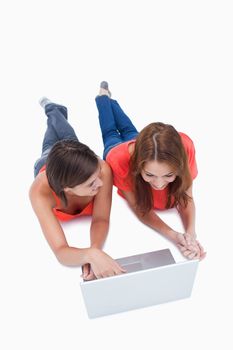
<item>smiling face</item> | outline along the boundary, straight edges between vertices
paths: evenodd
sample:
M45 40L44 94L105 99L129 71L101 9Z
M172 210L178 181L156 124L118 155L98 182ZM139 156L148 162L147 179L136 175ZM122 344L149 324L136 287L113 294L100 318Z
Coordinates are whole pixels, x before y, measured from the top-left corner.
M103 182L101 179L101 167L99 166L95 173L88 178L84 183L78 185L71 188L69 187L64 188L64 192L68 195L75 196L95 196L98 192L100 188L103 184Z
M167 187L167 185L175 180L177 175L174 171L171 166L164 162L159 162L156 160L152 160L154 161L150 161L146 162L144 167L141 172L141 175L144 181L150 184L151 187L155 190L162 190Z

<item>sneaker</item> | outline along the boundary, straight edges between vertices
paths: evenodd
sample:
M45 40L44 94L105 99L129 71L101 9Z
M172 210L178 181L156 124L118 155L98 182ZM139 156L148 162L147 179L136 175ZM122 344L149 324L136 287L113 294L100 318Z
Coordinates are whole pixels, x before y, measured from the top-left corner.
M100 84L100 87L99 96L106 95L110 98L111 97L111 93L109 89L108 82L104 81L103 80Z
M39 103L43 109L44 107L45 109L46 105L47 105L52 103L53 102L46 97L42 97L39 101Z

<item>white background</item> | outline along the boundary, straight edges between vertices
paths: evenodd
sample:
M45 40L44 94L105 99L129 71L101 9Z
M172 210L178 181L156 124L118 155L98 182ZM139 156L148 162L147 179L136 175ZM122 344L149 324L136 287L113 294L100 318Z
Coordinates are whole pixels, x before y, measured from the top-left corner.
M2 349L79 349L117 349L121 348L176 349L232 348L231 327L227 317L232 315L232 288L229 283L232 276L232 223L232 133L230 125L232 121L233 52L232 48L233 14L230 1L166 1L121 1L58 1L9 1L1 1L0 10L1 59L0 71L1 137L1 297L0 302L1 334L0 341ZM64 267L59 264L45 241L28 199L28 190L33 180L33 163L40 153L42 139L47 121L37 100L44 95L56 102L65 104L69 109L69 119L80 139L101 155L102 143L94 100L101 80L108 80L114 97L118 100L139 129L154 121L161 121L173 124L177 130L187 133L195 142L199 172L194 188L197 211L197 235L207 251L207 258L200 264L192 295L190 299L92 320L88 319L79 286L81 269ZM183 259L173 245L138 221L114 191L110 233L104 250L114 258L169 247L178 262ZM90 218L63 225L68 241L79 247L88 245ZM180 229L180 222L174 211L161 214L163 218L175 228Z

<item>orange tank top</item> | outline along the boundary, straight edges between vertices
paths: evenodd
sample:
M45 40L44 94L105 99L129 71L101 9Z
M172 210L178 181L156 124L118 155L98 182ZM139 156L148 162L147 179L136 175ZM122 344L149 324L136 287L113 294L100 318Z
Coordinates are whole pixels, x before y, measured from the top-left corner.
M56 206L53 209L54 215L61 221L67 221L83 216L88 216L92 215L93 209L93 200L79 213L73 215L71 214L65 213L57 209L60 206L61 202L60 198L52 191L54 198L56 202ZM40 169L39 173L40 173L46 170L46 165L45 165Z

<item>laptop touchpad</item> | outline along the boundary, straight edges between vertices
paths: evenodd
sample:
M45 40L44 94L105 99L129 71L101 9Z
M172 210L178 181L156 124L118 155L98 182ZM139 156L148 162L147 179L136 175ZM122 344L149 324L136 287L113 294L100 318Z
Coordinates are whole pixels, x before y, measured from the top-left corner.
M169 249L164 249L158 251L141 254L123 258L117 259L116 260L122 267L126 269L127 272L134 272L148 269L175 263L175 261Z
M142 270L142 265L140 261L132 263L131 263L124 265L120 265L128 272L134 272Z

